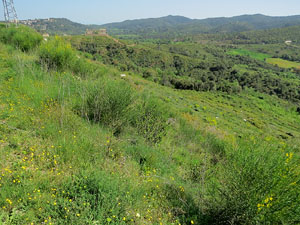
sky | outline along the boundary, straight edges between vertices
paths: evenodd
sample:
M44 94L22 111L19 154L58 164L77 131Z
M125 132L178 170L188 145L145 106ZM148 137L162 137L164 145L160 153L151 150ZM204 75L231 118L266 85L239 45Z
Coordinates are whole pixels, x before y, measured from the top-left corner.
M199 19L215 17L228 17L246 14L254 14L259 13L272 16L277 16L300 15L300 0L14 0L15 6L19 19L51 18L67 18L73 21L86 24L103 24L113 22L120 22L129 19L152 18L170 15L179 15L188 17L194 19ZM3 6L0 2L0 20L3 20Z

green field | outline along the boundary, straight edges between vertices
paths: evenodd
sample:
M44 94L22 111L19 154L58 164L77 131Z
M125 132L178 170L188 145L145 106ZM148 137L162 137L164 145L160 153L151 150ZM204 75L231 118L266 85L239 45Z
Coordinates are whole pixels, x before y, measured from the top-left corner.
M260 53L254 52L244 49L233 49L229 51L228 50L228 54L235 55L250 56L249 57L259 60L263 61L267 58L270 58L271 56L267 54Z
M231 55L238 55L247 56L258 60L265 61L270 64L275 65L276 65L281 68L300 68L300 63L296 62L294 62L278 58L271 58L272 56L268 54L254 52L246 49L233 49L227 52L227 53Z
M295 68L300 69L300 63L294 62L289 61L278 58L268 58L266 61L271 64L276 65L279 67L284 68Z

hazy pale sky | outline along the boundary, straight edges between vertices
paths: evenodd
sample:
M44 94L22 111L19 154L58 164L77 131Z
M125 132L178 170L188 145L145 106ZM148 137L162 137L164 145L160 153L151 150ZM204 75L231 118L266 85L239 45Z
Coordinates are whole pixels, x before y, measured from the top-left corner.
M267 15L277 16L300 15L300 0L14 0L15 6L19 19L47 18L52 17L67 18L77 22L88 24L100 24L112 22L117 22L129 19L134 19L156 17L171 15L180 15L192 18L224 17L246 14L254 14L259 13ZM3 6L1 1L0 6L0 20L3 20Z

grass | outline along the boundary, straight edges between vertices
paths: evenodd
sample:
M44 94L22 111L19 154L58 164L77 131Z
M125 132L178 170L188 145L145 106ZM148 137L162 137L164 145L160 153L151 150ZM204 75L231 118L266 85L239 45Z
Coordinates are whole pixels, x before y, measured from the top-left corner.
M270 55L262 53L259 53L251 51L244 49L232 49L226 53L229 53L227 54L233 55L237 55L248 56L255 59L262 61L271 57Z
M271 64L276 65L279 67L284 68L295 68L300 69L300 63L290 61L281 59L279 58L268 58L266 61Z
M277 98L248 90L238 95L230 95L216 92L202 93L191 91L180 91L151 82L131 73L125 78L120 78L121 71L83 59L81 63L95 66L93 70L76 71L72 67L60 70L45 68L38 63L38 49L27 54L0 43L0 196L0 220L2 224L234 224L295 224L299 219L299 197L299 140L300 132L299 117L294 104ZM115 84L122 86L115 92L97 90L95 84L104 84L103 90ZM119 101L123 89L132 93L125 96L133 97L123 104ZM93 108L93 104L85 108L88 99L106 107ZM122 129L116 133L114 126L116 120L121 121ZM100 117L95 121L89 117L86 109ZM109 113L117 107L116 116ZM122 123L130 118L131 123ZM151 127L158 131L152 134ZM98 92L102 99L96 98Z
M238 55L247 56L261 61L265 61L270 64L275 65L276 65L281 68L295 68L299 69L300 67L300 63L296 62L294 62L278 58L271 58L272 56L268 54L260 53L244 49L232 49L226 53L233 55Z

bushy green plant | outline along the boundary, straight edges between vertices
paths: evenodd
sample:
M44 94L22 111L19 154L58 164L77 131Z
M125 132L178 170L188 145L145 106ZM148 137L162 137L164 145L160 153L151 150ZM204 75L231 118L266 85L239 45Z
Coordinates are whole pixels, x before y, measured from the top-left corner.
M158 143L165 134L167 126L167 122L169 115L165 107L163 107L163 103L156 99L148 96L143 96L137 103L130 115L130 119L131 123L137 130L139 134L146 138L147 141L154 144Z
M223 167L220 167L221 179L220 185L215 193L215 197L219 193L218 205L219 211L215 213L215 217L218 223L227 224L296 224L300 219L300 202L297 194L300 190L299 186L300 178L297 164L299 160L291 150L282 149L277 149L270 145L255 144L250 145L246 144L241 144L237 149L231 149L227 151L227 155Z
M155 70L153 69L148 68L143 71L143 75L141 75L145 78L151 78L152 76L152 78L157 76L157 74Z
M40 44L42 40L42 36L37 32L31 28L24 26L17 26L19 27L13 26L11 26L7 28L1 27L0 30L0 40L5 43L8 44L12 45L22 50L23 51L28 51L32 49L33 49Z
M57 36L55 38L44 43L40 46L39 53L39 58L41 63L49 68L54 69L66 69L72 67L76 57L75 51L72 48L70 44L66 42L61 38Z
M88 76L91 77L91 73L92 74L97 70L97 66L96 66L88 61L87 59L83 58L76 58L72 64L70 70L74 73L78 75L80 75L80 77L85 78Z
M112 127L119 130L124 123L126 114L128 111L128 107L133 101L133 92L130 86L123 81L104 80L102 83L98 83L92 88L88 91L87 97L83 107L84 113L91 121L98 122Z

